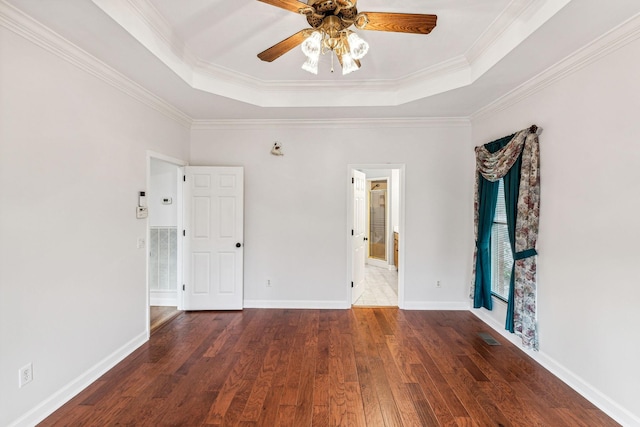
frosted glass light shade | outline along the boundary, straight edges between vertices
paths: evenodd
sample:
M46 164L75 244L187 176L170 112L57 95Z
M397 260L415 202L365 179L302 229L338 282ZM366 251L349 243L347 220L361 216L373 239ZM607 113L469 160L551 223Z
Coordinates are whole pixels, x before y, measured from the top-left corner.
M302 69L309 72L314 74L318 74L318 60L319 60L318 56L314 57L308 57L306 61L302 66Z
M351 57L354 59L360 59L364 57L368 51L369 47L368 43L362 39L355 33L351 33L348 37L348 42L349 44Z
M357 70L358 70L358 67L355 61L352 56L348 53L347 53L342 56L342 74L345 75Z
M320 54L321 48L322 35L319 31L315 31L308 37L307 37L301 45L301 48L304 54L309 58L318 58Z

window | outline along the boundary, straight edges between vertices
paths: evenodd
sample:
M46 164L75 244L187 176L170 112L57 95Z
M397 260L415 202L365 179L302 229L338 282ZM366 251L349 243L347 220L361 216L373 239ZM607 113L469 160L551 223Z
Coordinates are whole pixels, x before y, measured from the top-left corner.
M501 299L507 302L509 294L509 287L513 263L513 257L509 241L507 225L507 219L505 203L504 186L503 180L501 178L499 182L498 196L495 216L493 221L491 239L491 250L492 268L491 272L492 282L492 294Z

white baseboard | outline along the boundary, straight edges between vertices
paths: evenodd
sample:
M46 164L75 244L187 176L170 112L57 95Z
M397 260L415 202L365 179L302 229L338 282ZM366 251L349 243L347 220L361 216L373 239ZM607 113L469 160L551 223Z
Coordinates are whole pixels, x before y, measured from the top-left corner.
M344 301L317 301L295 300L244 300L244 308L267 308L290 309L348 309L352 306Z
M451 301L438 302L430 301L413 301L411 302L405 302L401 308L405 310L444 310L461 311L465 311L469 310L470 306L469 302Z
M610 398L602 393L562 364L543 352L538 352L523 348L519 337L507 331L504 326L486 313L484 309L470 309L471 313L475 315L481 320L524 352L546 369L597 407L623 426L640 426L640 418L618 404Z
M16 420L11 423L8 427L28 427L36 425L54 412L86 388L104 374L142 345L148 340L147 330L134 338L84 373Z

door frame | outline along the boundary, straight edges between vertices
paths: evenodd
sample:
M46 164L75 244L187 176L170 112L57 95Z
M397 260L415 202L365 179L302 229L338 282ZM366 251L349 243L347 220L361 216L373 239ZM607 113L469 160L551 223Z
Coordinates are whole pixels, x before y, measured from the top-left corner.
M145 324L147 339L150 339L150 294L149 271L149 252L150 230L150 225L148 216L145 221L146 232L145 239L145 287L146 291L145 306L145 316L146 322ZM183 167L188 165L187 161L169 156L149 150L146 151L146 179L145 192L147 193L151 183L151 163L152 159L158 160L175 165L178 171ZM182 186L178 184L177 199L175 202L177 207L177 230L182 229ZM182 278L182 259L181 248L182 244L181 239L177 239L178 244L177 249L177 277ZM176 288L178 304L178 309L182 310L182 298L179 283L176 283ZM179 182L179 172L176 177Z
M399 208L398 229L400 237L406 235L405 224L406 198L405 187L405 175L406 164L400 164L390 163L368 164L348 164L346 176L346 197L347 217L345 234L346 238L347 258L347 274L345 282L347 289L347 295L346 302L348 307L352 307L351 300L352 300L351 283L353 271L352 264L351 235L351 231L354 227L353 220L353 206L351 186L351 182L352 170L375 169L394 169L399 171L399 184L400 189L399 194ZM398 250L399 254L398 265L398 307L402 310L405 306L405 297L404 293L405 287L405 239L401 237L399 241Z

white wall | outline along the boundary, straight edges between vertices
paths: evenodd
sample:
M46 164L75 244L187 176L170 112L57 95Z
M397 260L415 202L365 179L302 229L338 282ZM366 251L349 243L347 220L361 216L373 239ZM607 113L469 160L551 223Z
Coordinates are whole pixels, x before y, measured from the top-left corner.
M149 210L149 225L155 227L177 227L177 166L154 158L151 158L151 163L149 189L147 199ZM163 204L162 199L168 197L172 199L172 204Z
M638 329L640 322L640 272L638 268L640 256L640 223L639 219L640 145L638 126L640 110L640 41L637 40L582 69L573 73L503 111L473 120L473 141L479 145L535 123L543 128L540 138L541 154L541 205L538 268L538 310L541 354L576 376L570 379L592 397L620 414L625 425L640 425L640 344Z
M431 123L420 127L387 127L373 121L369 124L319 129L309 124L295 127L232 129L197 129L192 130L191 165L239 165L245 168L245 304L256 306L348 307L347 266L347 192L349 179L347 164L406 164L405 294L408 308L466 306L472 253L472 223L473 159L470 155L470 127L457 121L446 124ZM282 142L285 155L281 157L270 156L269 151L275 140ZM442 281L443 288L435 289L436 280ZM267 279L271 280L272 287L266 287Z
M145 279L145 249L136 249L137 237L145 237L146 221L135 218L138 191L146 190L146 149L179 158L188 158L188 133L187 129L99 79L9 31L0 27L0 224L0 425L6 426L18 420L22 426L33 423L38 414L54 409L95 375L147 339L147 299ZM29 362L33 363L33 382L18 389L18 369Z

